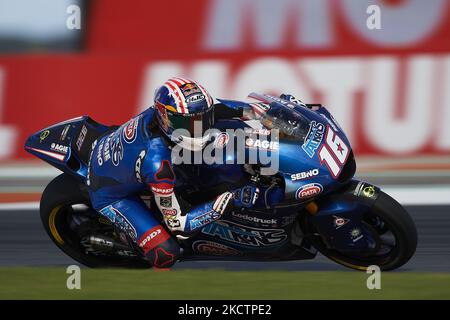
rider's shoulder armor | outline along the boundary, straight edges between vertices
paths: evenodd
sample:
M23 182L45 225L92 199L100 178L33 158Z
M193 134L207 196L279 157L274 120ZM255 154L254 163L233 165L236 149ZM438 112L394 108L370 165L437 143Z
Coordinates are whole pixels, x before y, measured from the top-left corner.
M131 189L135 189L147 183L158 183L160 180L168 183L174 183L173 171L171 167L171 157L170 148L165 138L161 136L155 121L155 112L153 108L149 108L128 121L112 132L99 139L92 156L92 171L93 175L109 179L101 179L99 187L103 187L109 181L113 181Z

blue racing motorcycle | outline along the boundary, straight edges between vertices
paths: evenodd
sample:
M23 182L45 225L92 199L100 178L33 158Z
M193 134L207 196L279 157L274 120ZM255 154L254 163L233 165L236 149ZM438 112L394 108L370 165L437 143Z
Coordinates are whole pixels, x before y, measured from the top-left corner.
M221 107L242 111L243 117L216 120L215 125L218 133L213 135L211 143L217 148L226 147L233 139L243 142L246 157L253 151L264 151L277 160L277 170L271 173L267 164L257 160L251 163L237 164L234 158L240 153L225 154L226 162L210 164L180 164L174 166L177 179L176 190L182 199L191 204L203 202L227 190L234 190L250 184L258 188L259 196L254 206L235 208L219 220L206 225L192 237L178 239L183 250L181 260L279 261L313 259L318 251L332 260L353 269L364 270L371 265L377 265L382 270L392 270L404 265L414 254L417 244L417 231L411 217L399 203L372 184L354 179L356 165L351 146L342 129L326 108L318 104L307 104L269 95L253 93L249 96L259 101L252 103L219 99ZM118 127L99 124L86 115L53 125L29 136L24 149L64 172L49 183L42 196L40 207L41 219L48 234L58 247L74 259L90 267L150 267L149 263L143 259L137 246L127 236L91 207L85 183L87 175L92 142ZM141 197L150 207L155 205L150 194L142 193ZM241 130L245 136L237 139L228 134L228 130ZM271 132L277 132L275 140Z

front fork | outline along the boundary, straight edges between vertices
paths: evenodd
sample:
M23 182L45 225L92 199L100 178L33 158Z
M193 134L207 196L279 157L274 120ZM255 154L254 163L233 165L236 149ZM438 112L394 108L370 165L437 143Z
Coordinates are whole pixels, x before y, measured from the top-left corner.
M310 221L316 230L330 249L335 249L342 252L361 253L377 249L378 237L375 231L369 224L364 221L365 216L371 209L379 194L379 188L366 182L356 180L352 180L347 186L323 198L317 200L308 204L305 209L310 216Z

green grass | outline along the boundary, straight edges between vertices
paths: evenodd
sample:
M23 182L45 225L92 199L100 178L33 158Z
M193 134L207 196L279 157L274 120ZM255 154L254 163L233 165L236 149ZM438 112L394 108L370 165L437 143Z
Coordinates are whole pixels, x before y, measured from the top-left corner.
M0 299L450 299L450 273L431 273L387 272L381 274L381 290L367 290L366 283L368 274L361 272L300 272L278 271L256 271L192 270L156 271L151 270L81 269L81 290L68 290L66 286L67 275L65 268L0 268Z

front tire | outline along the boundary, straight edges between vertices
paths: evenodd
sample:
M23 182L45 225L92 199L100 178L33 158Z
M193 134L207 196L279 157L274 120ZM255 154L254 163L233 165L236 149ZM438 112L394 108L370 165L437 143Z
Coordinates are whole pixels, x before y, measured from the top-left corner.
M396 240L392 243L389 251L383 254L378 251L374 254L363 256L353 256L339 251L330 247L318 233L310 220L311 216L307 215L303 221L303 228L310 234L315 234L309 238L312 243L323 255L340 264L353 269L366 271L369 265L377 265L382 270L391 270L399 268L409 261L415 252L417 245L417 229L412 219L403 206L394 199L385 193L380 191L379 195L369 212L364 216L363 223L366 223L377 235L381 239L388 234ZM386 244L385 249L389 246Z

